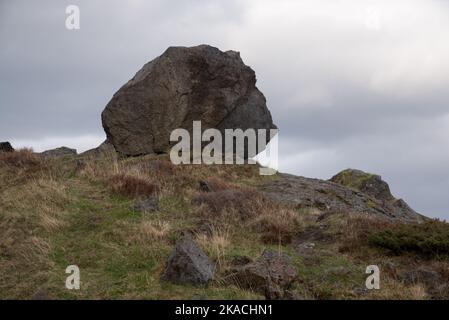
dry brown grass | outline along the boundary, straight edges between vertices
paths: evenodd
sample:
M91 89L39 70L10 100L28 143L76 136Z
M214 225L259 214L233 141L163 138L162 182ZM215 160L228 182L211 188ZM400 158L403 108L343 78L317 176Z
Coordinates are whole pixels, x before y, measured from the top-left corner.
M109 180L109 185L113 192L122 196L133 198L139 198L148 197L154 195L158 191L158 187L154 184L146 179L141 178L134 176L123 174L113 175Z
M206 218L219 218L225 215L237 217L244 220L260 215L266 207L268 200L264 198L262 194L256 190L252 189L228 189L214 192L200 193L193 200L194 205L202 206L202 212L206 214Z
M264 243L273 244L287 244L291 242L293 238L304 225L303 220L295 211L283 208L277 208L273 207L265 209L263 213L254 219L251 225L253 228L261 234L261 239Z
M42 163L40 158L35 154L34 154L32 149L25 148L16 151L0 153L0 162L9 166L17 168L35 168L39 167Z
M231 189L240 189L240 187L234 184L232 184L228 182L226 182L221 179L214 177L199 181L199 185L200 191L205 192L216 192Z
M231 244L230 230L229 226L220 227L212 226L210 234L200 233L196 235L196 239L200 246L204 249L208 256L215 260L220 268L224 268L226 264L226 257L227 251Z
M368 244L369 235L374 232L382 230L391 226L391 221L371 215L361 214L343 214L341 215L336 215L333 219L340 219L337 228L340 228L341 241L340 252L350 252L359 251L363 246Z
M130 243L146 244L150 244L154 242L154 241L158 241L165 240L169 234L172 228L169 222L160 220L153 221L149 220L143 220L134 228L128 239Z

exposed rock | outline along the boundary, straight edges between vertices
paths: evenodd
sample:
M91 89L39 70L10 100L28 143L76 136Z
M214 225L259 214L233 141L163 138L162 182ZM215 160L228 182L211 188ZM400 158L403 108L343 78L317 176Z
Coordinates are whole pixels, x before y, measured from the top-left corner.
M215 266L197 244L195 243L190 235L185 234L177 244L168 261L166 269L163 276L163 279L177 284L190 284L198 286L205 286L214 278Z
M159 208L159 202L158 198L154 197L152 197L147 199L138 201L134 204L132 208L134 211L141 212L150 212L157 211Z
M231 265L235 267L239 266L243 266L253 262L251 258L247 256L234 256L231 261Z
M43 301L46 300L51 300L50 295L49 297L48 291L44 288L40 288L32 295L31 300Z
M201 120L202 129L215 128L222 131L227 128L234 129L271 129L275 128L263 94L256 88L256 77L254 71L244 64L238 52L232 51L223 52L216 48L206 45L191 47L170 47L163 54L147 64L127 83L115 94L102 113L102 122L109 142L113 144L116 150L124 155L133 156L154 153L168 153L171 145L169 138L173 129L182 128L192 131L192 123L196 120Z
M399 277L402 282L408 285L422 284L432 299L443 299L447 300L449 297L449 284L447 280L443 276L440 272L424 267L417 267L419 268L404 271Z
M61 147L59 148L53 149L45 151L39 154L41 156L45 158L50 158L61 157L77 155L77 151L76 149L72 149L65 147Z
M3 152L13 152L14 150L14 149L9 142L0 142L0 153Z
M266 298L271 300L276 299L281 299L285 298L285 294L297 277L297 273L296 268L292 265L289 257L281 253L273 251L265 250L260 258L255 261L242 266L233 267L228 273L226 278L228 282L236 284L241 287L253 290L264 294Z
M415 216L419 214L412 210L405 201L401 199L397 199L392 195L388 184L382 180L381 176L364 172L360 170L348 169L339 173L330 179L331 181L359 191L377 200L386 211L394 213L395 216L404 217Z
M330 212L365 213L393 219L399 219L405 221L421 221L425 218L411 209L407 210L403 202L397 202L400 200L386 201L382 201L355 189L334 182L308 178L286 174L279 174L277 180L271 181L262 186L262 190L272 199L300 208L309 208L313 207L318 208L325 213Z
M311 242L307 242L303 243L299 243L299 244L295 246L296 252L300 255L298 256L306 257L310 256L314 253L315 243Z
M403 282L409 285L417 284L418 283L422 283L428 286L432 286L436 284L440 284L442 279L441 274L436 271L424 268L419 268L417 269L409 270L403 273L400 277Z
M348 169L339 173L331 178L330 181L355 189L368 195L376 199L383 201L390 201L394 199L390 191L389 185L384 181L383 181L379 175L377 175L366 173L360 170Z
M113 145L107 141L104 141L101 145L96 148L88 150L82 153L81 156L92 157L108 155L113 155L117 152L116 151Z

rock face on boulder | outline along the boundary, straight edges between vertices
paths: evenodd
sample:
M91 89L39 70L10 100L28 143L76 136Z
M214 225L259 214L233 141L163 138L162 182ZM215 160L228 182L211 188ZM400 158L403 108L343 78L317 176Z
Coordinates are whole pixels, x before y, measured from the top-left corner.
M289 257L284 254L275 251L265 250L261 256L254 262L239 266L233 267L226 277L230 283L234 283L243 288L251 289L259 292L265 295L266 298L271 300L284 298L286 291L297 278L297 273L296 268L292 265Z
M336 212L359 213L373 214L382 217L407 221L421 221L425 218L413 210L402 200L393 199L391 201L385 191L381 192L376 191L376 188L367 186L368 192L379 197L377 198L367 193L362 192L352 187L330 181L320 180L286 174L278 174L278 180L268 182L262 186L262 190L271 198L277 201L289 204L298 208L317 208L324 212Z
M77 150L68 148L66 147L62 147L54 149L53 149L42 152L40 155L41 156L45 158L62 157L66 156L77 155Z
M172 282L178 284L190 284L198 286L205 286L214 278L215 266L197 244L195 243L190 235L186 234L177 244L168 261L166 269L163 275L163 280Z
M14 150L14 149L9 142L0 142L0 153L3 152L13 152Z
M215 128L221 130L228 129L275 129L274 125L263 94L257 89L255 72L244 64L238 52L232 51L223 52L206 44L194 47L170 47L163 54L147 64L127 83L115 94L102 113L102 122L109 142L113 144L116 150L124 155L133 156L154 153L168 153L170 148L170 134L174 129L183 128L191 132L193 121L200 120L202 129Z

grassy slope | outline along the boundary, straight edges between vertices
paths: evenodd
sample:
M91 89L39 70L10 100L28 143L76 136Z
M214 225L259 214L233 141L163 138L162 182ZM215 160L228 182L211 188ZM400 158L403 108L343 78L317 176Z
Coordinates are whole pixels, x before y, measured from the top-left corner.
M256 259L265 248L280 250L290 255L298 269L300 279L293 289L296 295L307 298L337 299L392 298L406 299L429 298L421 284L404 286L392 272L382 276L382 291L364 292L365 268L369 264L394 265L399 269L416 264L416 257L387 255L385 251L368 246L359 231L370 225L378 226L382 224L361 218L337 214L316 222L317 210L299 210L260 202L259 195L253 197L253 189L262 183L277 177L260 177L256 166L171 166L163 156L121 160L111 157L79 160L70 158L41 162L24 152L25 161L0 159L0 299L29 299L38 292L55 299L178 299L250 299L262 299L263 295L223 283L220 276L235 256L245 255ZM171 284L159 281L167 259L181 232L186 230L194 231L200 244L211 257L217 261L219 271L215 282L205 289ZM220 198L216 201L224 201L219 210L212 210L206 205L195 205L191 200L204 196L198 189L199 180L209 180L219 190L237 190L251 195L250 199L236 200L231 204ZM130 207L140 194L135 185L124 178L130 176L155 189L160 201L159 211L145 214L134 212ZM308 228L318 228L320 224L326 226L322 236L332 241L310 238L316 246L311 256L298 255L289 235L299 234ZM73 263L81 268L81 291L65 290L65 268ZM448 265L445 259L418 261L421 265L425 264L447 269ZM199 231L203 225L209 226L210 234Z

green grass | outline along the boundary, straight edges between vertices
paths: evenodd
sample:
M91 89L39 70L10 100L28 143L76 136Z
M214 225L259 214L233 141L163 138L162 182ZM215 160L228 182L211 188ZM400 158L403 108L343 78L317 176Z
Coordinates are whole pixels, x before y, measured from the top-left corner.
M294 232L300 233L307 225L316 226L320 223L328 224L322 232L330 235L331 243L317 240L313 256L309 258L299 255L293 244L263 243L263 230L255 226L255 220L243 220L231 211L222 216L213 215L208 209L197 206L192 201L198 194L199 181L213 177L230 184L245 187L256 187L279 176L259 177L256 167L204 166L178 167L168 172L138 171L138 176L160 186L158 211L139 214L131 209L134 199L115 194L108 183L109 177L120 172L132 175L138 166L153 161L155 157L123 159L118 162L97 160L86 172L78 171L76 158L53 160L32 169L4 167L0 161L0 177L5 183L0 186L0 281L0 299L30 299L37 290L44 289L52 299L263 299L261 294L223 283L222 278L233 259L242 255L256 260L265 249L278 250L290 256L293 264L298 269L299 279L292 289L296 296L313 299L358 299L356 289L364 286L366 266L380 261L385 252L384 248L394 249L400 253L422 251L440 255L447 251L448 235L447 225L439 223L403 226L376 233L367 252L338 252L342 233L348 226L344 213L330 216L322 222L314 222L318 216L317 210L254 206L254 219L270 210L272 222L281 217L279 210L291 210L305 220ZM210 256L220 262L215 279L207 288L171 284L161 280L167 260L182 232L187 231L200 232L198 227L206 221L219 231L216 239L198 237L198 242ZM81 290L70 291L65 288L66 268L70 265L79 265L81 274ZM391 286L382 297L414 297L404 286ZM208 245L224 235L226 244L217 255ZM168 227L159 235L151 228L161 222ZM357 250L363 250L369 244L363 243ZM395 278L389 282L395 284Z
M374 233L368 238L371 245L391 250L395 254L413 253L427 257L449 257L449 224L437 220L433 220L418 224L404 224L396 225L386 230Z

